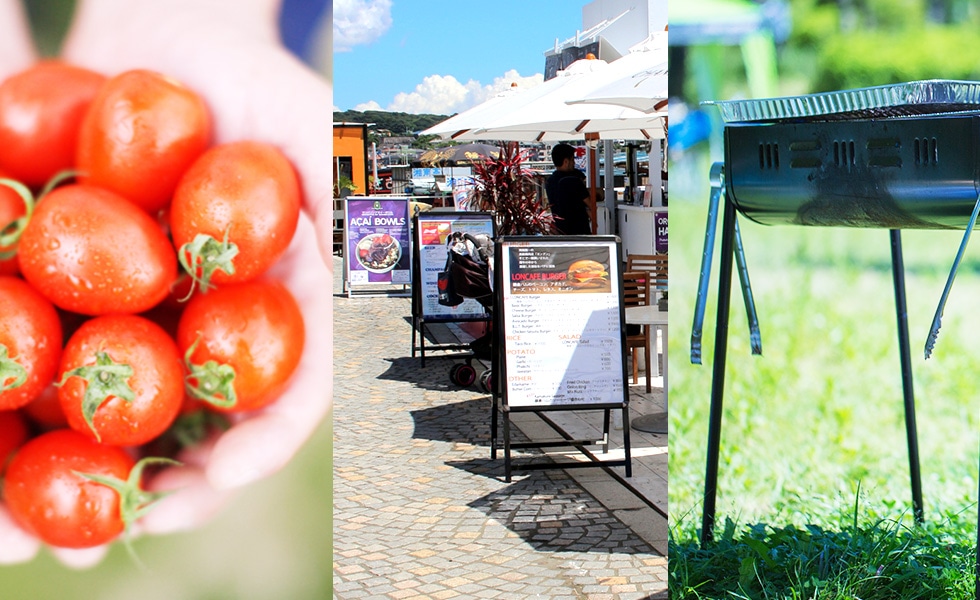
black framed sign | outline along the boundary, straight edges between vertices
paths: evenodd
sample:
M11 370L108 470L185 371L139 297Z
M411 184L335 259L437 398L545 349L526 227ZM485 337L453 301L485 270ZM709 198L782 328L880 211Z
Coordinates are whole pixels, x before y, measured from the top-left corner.
M445 269L448 252L447 241L453 233L484 234L494 238L494 222L492 214L484 212L438 212L434 213L418 213L414 223L414 242L417 253L415 262L416 271L413 283L415 292L414 313L429 322L443 322L475 320L480 321L490 320L491 314L477 299L467 298L458 306L445 306L438 303L438 273Z
M347 197L345 203L344 260L346 288L349 294L358 288L375 290L399 286L403 288L411 284L411 265L412 259L410 225L410 198L386 196L380 197Z
M625 362L625 334L618 238L602 236L563 237L504 238L500 244L501 255L499 260L501 305L503 388L505 402L512 407L613 404L621 405L629 399Z
M494 408L491 429L491 456L495 458L498 410L504 412L504 445L506 478L510 481L510 448L564 445L582 449L584 445L601 444L606 452L609 444L609 411L621 408L624 423L629 423L625 317L621 271L621 242L617 236L502 236L495 243L495 315ZM522 411L591 410L606 410L602 441L564 439L553 442L510 443L508 412ZM623 429L625 459L601 461L598 465L625 465L627 477L631 476L629 426ZM520 469L595 466L597 462L568 462L522 465Z
M446 269L449 250L448 241L455 232L472 235L485 234L493 238L495 231L495 222L492 214L487 212L447 211L434 211L417 214L413 219L413 246L414 250L412 288L412 358L419 352L421 357L421 366L425 367L426 353L426 323L442 323L474 321L489 323L492 317L488 308L477 299L464 297L461 303L454 306L439 305L440 283L440 273ZM467 344L428 344L428 350L453 351L470 349ZM444 277L443 285L448 284Z

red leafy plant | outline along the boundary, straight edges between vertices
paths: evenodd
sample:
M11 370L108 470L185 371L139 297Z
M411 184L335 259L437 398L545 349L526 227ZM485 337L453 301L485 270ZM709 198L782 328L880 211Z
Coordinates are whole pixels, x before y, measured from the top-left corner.
M502 147L498 157L476 162L472 166L475 183L470 199L471 205L475 210L492 212L496 218L496 235L528 235L553 233L553 218L542 202L538 187L530 170L522 166L527 157L526 152L521 151L515 142Z

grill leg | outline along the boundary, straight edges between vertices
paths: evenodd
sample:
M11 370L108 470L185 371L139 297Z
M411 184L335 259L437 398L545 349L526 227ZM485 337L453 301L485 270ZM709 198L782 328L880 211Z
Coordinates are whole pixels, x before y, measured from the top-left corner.
M977 531L977 541L975 565L975 600L980 600L980 512L978 512ZM978 498L980 498L980 489L978 489Z
M701 537L701 546L706 546L713 538L722 417L731 291L734 255L735 209L730 199L726 196L724 202L724 217L722 229L721 257L717 311L715 348L707 446L707 457Z
M909 337L901 234L899 230L890 230L892 265L895 296L905 415L912 496L913 513L916 523L921 524L924 519L917 433Z
M699 278L699 284L692 330L690 353L691 364L701 364L701 342L704 318L707 302L712 256L714 247L719 203L724 191L724 172L723 163L718 162L712 165L710 173L711 191L709 199L704 247Z
M762 349L761 336L757 314L750 282L739 229L737 219L734 226L735 262L742 290L743 300L746 310L750 335L750 347L753 355L762 355Z

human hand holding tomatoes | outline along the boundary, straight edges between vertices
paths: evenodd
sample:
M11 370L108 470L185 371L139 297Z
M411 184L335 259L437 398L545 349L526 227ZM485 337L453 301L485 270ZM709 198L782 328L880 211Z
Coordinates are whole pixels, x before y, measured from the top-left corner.
M22 2L1 2L0 7L0 28L4 33L0 38L0 81L14 73L21 71L36 60L36 53Z
M291 247L268 274L283 282L297 300L306 324L307 338L300 364L285 392L275 404L243 420L185 462L184 474L198 467L200 489L227 489L264 477L285 465L327 413L331 389L330 361L332 340L330 290L333 283L327 265L332 255L332 206L331 147L332 95L330 84L283 48L276 29L277 0L257 0L249 3L184 0L162 3L152 0L81 1L64 46L64 57L71 62L110 75L134 68L149 68L171 75L203 96L211 110L215 145L249 139L271 144L281 150L295 167L301 184L303 212ZM145 519L145 528L162 531L191 526L203 517L186 502L180 510L180 492L163 500ZM149 485L166 485L167 479L185 479L177 470L167 470Z
M297 370L276 403L246 415L233 416L230 429L178 455L184 467L164 469L147 480L146 488L157 491L178 489L133 527L133 534L166 532L197 527L220 509L232 489L268 475L287 464L324 417L329 406L331 386L331 322L329 257L332 253L329 111L323 108L332 105L330 85L290 55L280 46L275 26L276 0L263 0L247 3L176 0L165 7L151 0L103 0L99 2L79 2L63 58L109 76L134 68L151 69L171 75L204 97L214 118L213 143L257 140L279 147L298 170L304 213L299 216L295 235L284 255L266 274L282 282L297 300L308 334ZM0 503L0 563L29 560L41 546L38 539L12 524L8 509ZM53 547L51 551L66 564L83 568L99 561L108 548L101 545L77 551ZM0 51L2 60L15 56Z
M162 2L155 0L83 0L77 3L76 15L64 45L63 57L72 63L111 75L132 69L152 69L170 75L203 96L213 115L214 142L218 144L249 139L269 143L280 148L299 171L303 194L303 207L315 224L322 261L329 265L332 252L332 188L331 163L332 91L329 82L302 63L281 45L276 20L280 0L223 1L173 0Z

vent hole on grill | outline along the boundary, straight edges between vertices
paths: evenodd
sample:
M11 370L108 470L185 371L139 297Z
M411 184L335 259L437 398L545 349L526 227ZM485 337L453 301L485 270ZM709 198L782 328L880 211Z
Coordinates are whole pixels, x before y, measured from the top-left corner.
M834 162L837 167L850 169L856 165L855 148L855 144L852 140L847 142L841 141L834 141Z
M779 155L778 144L774 143L759 143L759 162L760 170L779 168Z
M938 165L938 147L937 138L932 138L915 138L913 146L915 165Z

